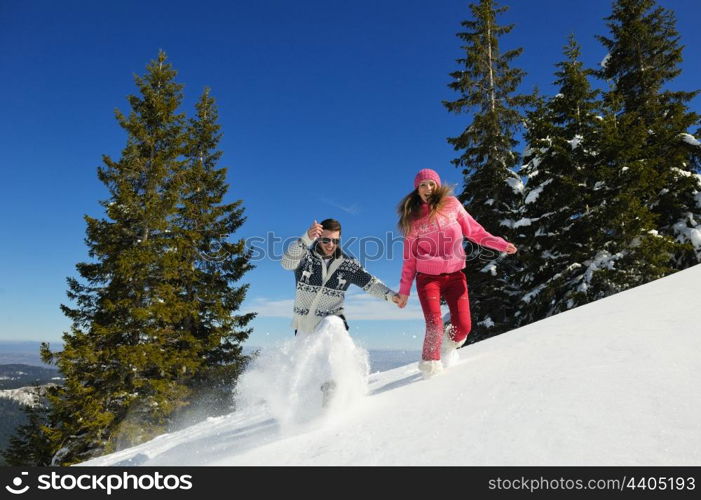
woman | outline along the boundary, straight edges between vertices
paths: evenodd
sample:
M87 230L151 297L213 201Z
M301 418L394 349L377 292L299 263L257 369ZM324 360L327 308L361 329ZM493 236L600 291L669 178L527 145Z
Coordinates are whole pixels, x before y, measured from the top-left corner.
M444 361L448 361L454 350L463 345L471 329L471 322L466 278L463 272L466 257L462 244L465 237L480 245L511 254L517 251L514 245L489 233L468 214L462 205L452 194L450 186L442 186L439 175L431 169L420 170L413 181L415 189L402 200L398 207L399 219L398 226L405 237L398 306L403 308L407 302L413 281L416 276L418 294L426 323L426 331L419 369L426 378L442 372L441 349ZM441 297L445 299L450 309L451 327L444 336L440 305Z

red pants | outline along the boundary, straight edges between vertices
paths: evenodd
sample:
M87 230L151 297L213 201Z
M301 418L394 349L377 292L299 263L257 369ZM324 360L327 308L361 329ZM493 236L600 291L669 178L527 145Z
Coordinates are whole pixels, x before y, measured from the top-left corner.
M452 327L451 338L458 342L467 337L471 329L471 320L467 284L465 275L462 271L441 275L432 275L417 273L417 290L426 323L426 332L423 345L422 360L440 360L440 355L444 329L440 306L441 296L445 299L449 307Z

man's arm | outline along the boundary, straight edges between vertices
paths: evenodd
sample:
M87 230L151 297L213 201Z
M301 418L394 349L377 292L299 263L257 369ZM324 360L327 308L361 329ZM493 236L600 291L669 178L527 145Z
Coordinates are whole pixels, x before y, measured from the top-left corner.
M366 292L378 298L388 301L395 301L396 293L385 285L381 280L372 275L367 271L356 261L353 262L357 266L357 270L351 274L350 281L355 285L361 288Z
M314 221L307 231L299 238L290 244L286 250L281 260L281 264L284 269L293 270L297 268L300 262L306 254L310 246L323 230L320 224L315 219Z
M309 239L306 232L301 237L291 243L286 250L281 260L282 267L287 270L295 270L299 265L301 261L306 254L310 245L311 245L313 241Z

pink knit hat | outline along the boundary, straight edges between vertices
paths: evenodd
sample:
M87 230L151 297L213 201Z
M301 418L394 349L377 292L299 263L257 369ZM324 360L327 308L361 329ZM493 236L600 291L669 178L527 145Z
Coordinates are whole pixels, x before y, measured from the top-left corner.
M438 173L431 169L422 169L416 174L414 181L414 187L417 188L423 180L432 180L439 186L441 185L441 181Z

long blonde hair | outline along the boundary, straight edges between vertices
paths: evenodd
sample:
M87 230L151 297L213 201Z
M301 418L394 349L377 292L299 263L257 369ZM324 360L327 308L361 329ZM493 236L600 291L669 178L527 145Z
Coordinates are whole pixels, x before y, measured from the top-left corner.
M412 222L420 217L421 213L421 206L423 202L418 192L417 188L404 197L397 206L397 212L399 216L398 227L401 232L405 236L409 234ZM434 190L428 200L430 218L434 218L443 208L448 198L453 195L453 187L449 185L440 185Z

